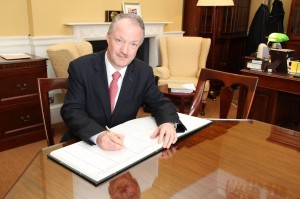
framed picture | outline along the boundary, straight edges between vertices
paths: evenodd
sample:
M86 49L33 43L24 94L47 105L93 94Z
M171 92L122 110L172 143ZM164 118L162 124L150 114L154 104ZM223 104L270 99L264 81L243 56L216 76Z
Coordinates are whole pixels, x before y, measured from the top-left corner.
M129 3L123 2L123 11L125 14L128 13L133 13L139 15L141 17L142 17L141 10L141 8L140 3Z
M117 15L121 13L121 11L111 10L106 10L105 13L105 22L111 22Z

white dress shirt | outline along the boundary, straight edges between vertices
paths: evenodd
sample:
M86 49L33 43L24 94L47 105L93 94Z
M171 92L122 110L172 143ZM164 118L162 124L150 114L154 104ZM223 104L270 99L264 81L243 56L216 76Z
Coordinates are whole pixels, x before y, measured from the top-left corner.
M106 50L105 56L105 60L107 75L108 83L108 87L109 87L111 82L113 78L112 79L112 74L117 71L112 65L109 61L107 54L107 52ZM121 75L119 79L118 80L118 91L115 100L115 104L116 104L118 99L122 84L123 80L123 78L127 69L127 65L126 67L120 70L119 71L119 72ZM96 144L97 144L96 142L97 138L100 133L99 131L99 133L91 137L90 140Z

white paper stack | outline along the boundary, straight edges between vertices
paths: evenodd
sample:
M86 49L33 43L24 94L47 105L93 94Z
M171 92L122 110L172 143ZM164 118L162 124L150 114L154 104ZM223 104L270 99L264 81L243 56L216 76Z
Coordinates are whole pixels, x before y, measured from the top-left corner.
M195 91L196 89L193 83L169 83L168 85L168 89L169 88L171 92L178 93L191 93Z
M258 70L262 71L262 63L254 62L256 63L250 62L247 63L247 68L249 68L251 70Z
M24 59L30 59L31 57L32 56L22 53L14 53L10 54L1 54L0 56L5 59L8 60Z

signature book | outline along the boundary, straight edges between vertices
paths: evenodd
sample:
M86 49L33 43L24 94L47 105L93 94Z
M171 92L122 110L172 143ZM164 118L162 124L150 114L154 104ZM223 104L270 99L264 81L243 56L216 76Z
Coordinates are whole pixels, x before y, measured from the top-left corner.
M149 117L134 119L114 127L110 129L117 133L121 133L125 135L124 142L125 147L118 151L108 151L100 149L97 145L90 145L82 141L70 145L53 151L48 156L49 158L60 164L88 181L95 185L98 185L144 160L162 150L163 150L162 144L158 144L158 138L152 139L149 136L157 129L157 125L153 117L149 116ZM179 139L187 135L196 132L212 123L212 121L205 119L178 113L180 119L187 129L185 132L178 132L177 135Z

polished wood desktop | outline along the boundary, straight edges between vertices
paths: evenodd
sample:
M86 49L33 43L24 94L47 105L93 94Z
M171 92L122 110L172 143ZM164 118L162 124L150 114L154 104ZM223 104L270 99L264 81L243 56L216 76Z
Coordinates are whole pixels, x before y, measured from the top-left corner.
M265 122L281 126L289 125L289 123L296 122L300 120L300 78L294 77L291 74L262 72L251 70L245 69L241 70L242 75L254 76L259 78L258 85L252 107L250 118Z
M141 192L141 198L198 198L284 198L295 199L300 197L300 155L299 147L300 133L276 126L254 120L234 121L215 121L209 126L192 135L181 139L174 145L172 157L164 158L158 154L136 165L127 171L131 172L137 167L143 167L139 175L147 177L152 166L147 163L152 160L157 160L157 170L152 181L147 182L149 187ZM8 193L5 198L97 198L101 198L101 192L108 192L107 187L114 179L118 179L123 173L96 187L62 166L47 158L47 153L64 146L60 145L56 145L41 150ZM170 152L166 150L161 152Z

